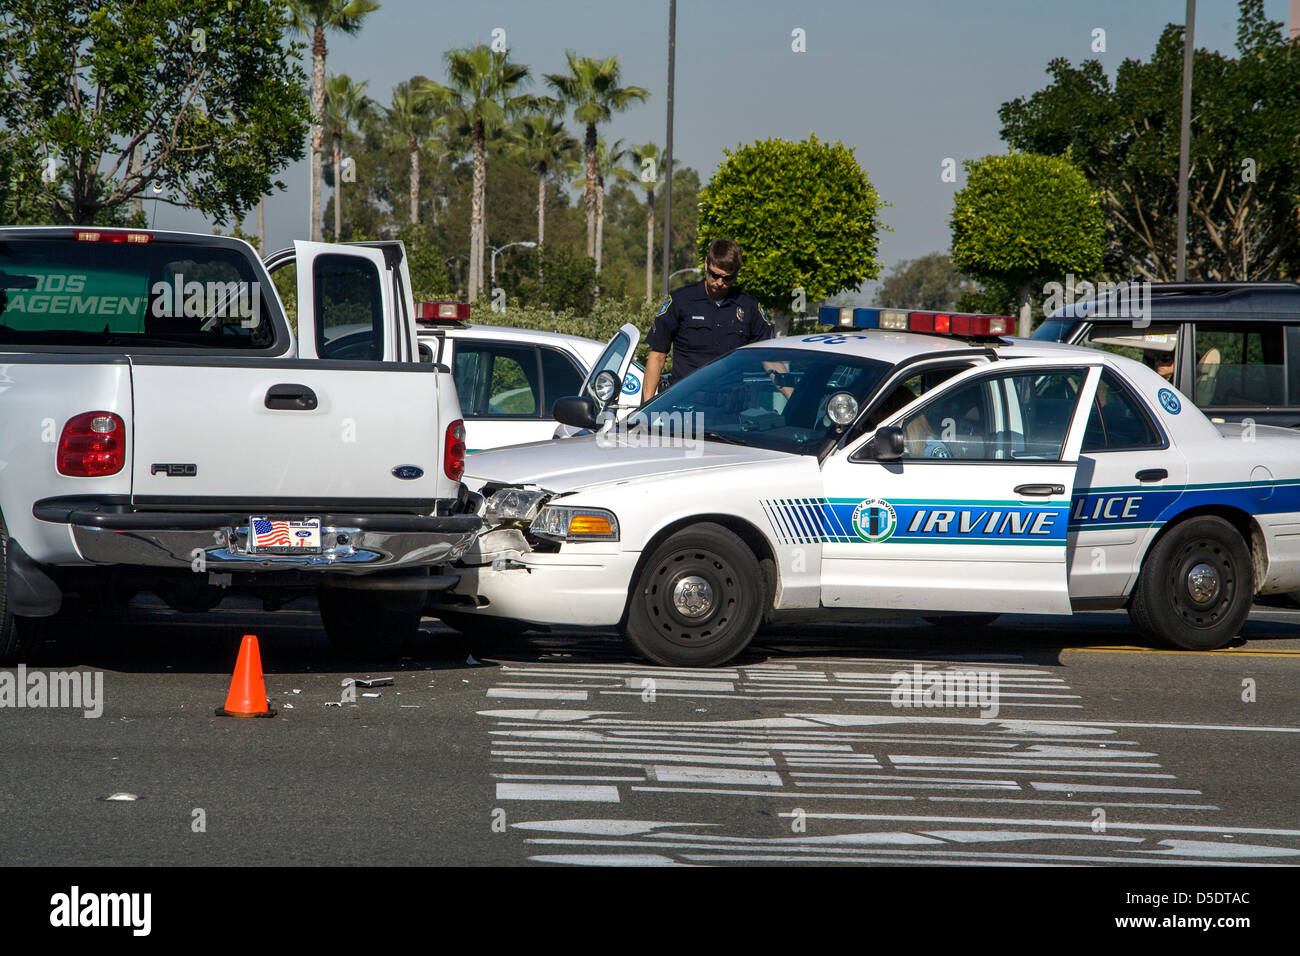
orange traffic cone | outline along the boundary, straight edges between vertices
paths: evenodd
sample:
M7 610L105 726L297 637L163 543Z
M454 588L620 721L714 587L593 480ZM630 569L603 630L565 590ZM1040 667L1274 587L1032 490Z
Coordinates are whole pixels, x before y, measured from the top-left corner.
M225 707L216 709L216 716L273 718L277 712L269 707L256 635L245 634L242 641Z

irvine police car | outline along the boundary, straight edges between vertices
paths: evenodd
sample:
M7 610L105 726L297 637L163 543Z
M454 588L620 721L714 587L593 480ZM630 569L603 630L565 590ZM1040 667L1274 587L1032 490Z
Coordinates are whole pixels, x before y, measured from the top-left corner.
M450 366L462 407L468 452L546 439L557 431L551 411L558 398L582 394L588 380L603 368L607 344L580 336L514 327L466 324L470 306L466 303L421 302L417 307L418 337L421 345L430 347L431 360ZM634 403L641 393L643 370L634 363L625 371L619 388L627 401Z
M1300 435L1286 428L1213 423L1160 376L1137 361L1087 348L1003 337L1011 318L860 310L851 328L748 345L674 385L612 429L595 435L484 453L471 460L465 481L488 497L484 533L457 565L458 584L436 598L454 626L498 629L512 623L618 626L633 647L652 662L681 666L720 664L744 649L765 617L900 614L985 621L1001 613L1069 614L1078 610L1126 608L1141 634L1187 649L1219 648L1237 635L1255 596L1300 588ZM586 397L560 402L556 417L589 428L599 410Z

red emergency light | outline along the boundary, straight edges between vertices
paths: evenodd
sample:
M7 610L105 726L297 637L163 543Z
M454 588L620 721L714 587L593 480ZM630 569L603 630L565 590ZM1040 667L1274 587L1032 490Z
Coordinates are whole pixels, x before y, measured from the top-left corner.
M452 322L464 322L470 318L470 304L454 302L426 302L417 303L417 320L423 323Z

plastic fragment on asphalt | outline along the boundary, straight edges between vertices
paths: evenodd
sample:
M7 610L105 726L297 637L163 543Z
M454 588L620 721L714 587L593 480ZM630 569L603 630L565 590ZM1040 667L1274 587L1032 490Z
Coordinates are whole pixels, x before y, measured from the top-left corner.
M390 686L394 684L394 678L390 677L381 677L383 678L363 679L354 679L355 685L363 687L371 687Z
M324 707L342 707L342 703L340 702L329 701L324 703Z
M121 802L127 802L136 801L140 799L138 795L127 792L116 792L102 799L106 801Z
M294 709L292 704L288 703L286 703L282 705L284 709Z
M302 691L299 689L294 689L293 688L292 693L296 695L301 694Z
M364 693L360 696L367 698L380 698L382 695L379 693Z

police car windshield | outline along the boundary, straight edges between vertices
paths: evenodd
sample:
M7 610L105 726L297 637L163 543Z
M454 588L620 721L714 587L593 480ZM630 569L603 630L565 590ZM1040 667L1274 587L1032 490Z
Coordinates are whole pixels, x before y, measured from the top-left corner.
M893 365L888 363L856 356L804 349L742 348L694 373L663 392L629 420L629 426L671 433L678 429L689 430L708 439L797 454L816 454L834 426L826 414L828 399L838 392L850 392L862 405Z

